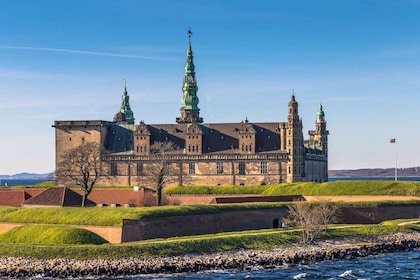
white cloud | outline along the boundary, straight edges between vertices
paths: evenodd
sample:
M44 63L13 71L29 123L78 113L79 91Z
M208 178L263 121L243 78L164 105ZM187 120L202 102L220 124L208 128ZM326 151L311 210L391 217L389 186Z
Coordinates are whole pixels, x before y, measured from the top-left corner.
M38 51L57 52L77 54L84 55L103 56L114 57L133 58L137 59L154 60L165 60L169 58L167 58L154 56L136 55L128 54L110 53L104 52L90 51L70 49L53 48L41 47L13 46L5 45L0 45L0 49L4 49L25 50Z

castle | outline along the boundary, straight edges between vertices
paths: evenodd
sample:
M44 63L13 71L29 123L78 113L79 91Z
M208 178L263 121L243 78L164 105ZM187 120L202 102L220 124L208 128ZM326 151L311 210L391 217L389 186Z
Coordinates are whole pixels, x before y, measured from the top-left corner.
M302 121L298 112L298 104L293 93L289 102L286 122L265 122L253 123L247 119L237 123L205 123L200 114L198 92L191 42L191 32L189 31L180 113L173 124L149 124L143 121L135 123L134 114L130 107L126 84L122 97L121 109L114 115L113 121L91 120L55 121L54 125L56 137L56 170L58 170L63 155L71 149L88 142L98 143L103 150L101 157L102 171L107 175L100 179L98 185L129 185L134 186L147 184L146 171L150 165L156 162L156 155L151 152L151 147L154 143L161 142L173 143L175 149L165 155L166 167L172 170L172 185L259 185L308 181L315 182L328 182L328 132L322 105L320 105L316 117L315 130L309 131L309 140L304 140ZM57 183L60 184L60 174L57 174Z

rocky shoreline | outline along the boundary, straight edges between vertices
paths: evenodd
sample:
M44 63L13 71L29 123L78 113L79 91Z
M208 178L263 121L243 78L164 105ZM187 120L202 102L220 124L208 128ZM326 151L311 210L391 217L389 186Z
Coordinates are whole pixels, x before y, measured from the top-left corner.
M420 248L420 233L397 233L395 234L372 238L365 237L349 238L334 240L321 241L309 246L294 245L287 248L280 247L269 251L253 250L240 250L218 253L156 258L133 258L85 260L61 259L41 260L23 257L0 257L0 277L22 278L31 277L73 278L88 277L117 277L133 275L165 273L172 273L195 272L207 270L224 269L250 270L256 267L267 268L285 267L327 261L345 260L380 254L416 250Z

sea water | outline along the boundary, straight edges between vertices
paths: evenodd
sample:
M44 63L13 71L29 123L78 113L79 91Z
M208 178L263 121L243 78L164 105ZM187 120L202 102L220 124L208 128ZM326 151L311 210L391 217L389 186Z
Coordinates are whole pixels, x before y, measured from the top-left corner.
M420 250L408 252L385 254L343 261L329 262L307 265L301 265L293 267L281 267L273 269L264 269L260 267L255 267L248 271L242 271L222 270L193 273L161 275L149 275L128 277L110 278L96 278L99 279L141 280L147 279L160 280L171 280L175 279L180 280L205 280L209 279L222 280L231 280L242 279L246 280L263 279L273 280L276 279L299 279L303 280L310 279L338 279L338 280L351 279L368 280L373 279L420 279Z

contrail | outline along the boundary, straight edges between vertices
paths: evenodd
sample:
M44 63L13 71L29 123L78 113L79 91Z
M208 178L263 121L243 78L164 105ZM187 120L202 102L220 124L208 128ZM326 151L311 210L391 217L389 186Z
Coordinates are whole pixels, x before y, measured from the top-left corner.
M87 55L102 56L115 57L134 58L138 59L157 60L164 60L168 58L160 57L146 56L125 54L111 53L97 52L80 50L66 49L52 48L32 47L18 46L0 45L0 49L6 49L27 50L44 51L55 52L59 52L77 54Z

